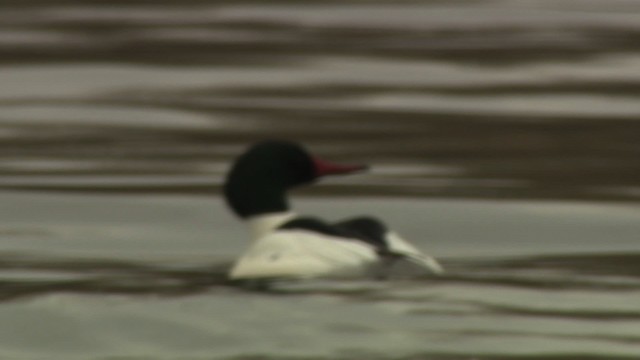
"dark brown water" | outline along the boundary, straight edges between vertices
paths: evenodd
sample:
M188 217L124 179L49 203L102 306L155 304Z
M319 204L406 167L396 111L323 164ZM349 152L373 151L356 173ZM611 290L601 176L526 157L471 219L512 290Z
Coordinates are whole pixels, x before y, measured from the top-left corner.
M640 3L634 0L430 1L155 1L5 0L0 3L0 337L0 358L67 359L219 359L634 359L640 357L640 268L638 264L640 221ZM245 235L220 202L219 187L230 161L249 144L267 138L296 139L327 158L372 163L371 173L329 181L298 193L300 210L333 218L367 211L388 219L406 237L443 258L449 273L441 278L395 283L313 284L277 289L268 294L250 294L228 287L224 280L225 267L243 249Z
M215 186L231 157L250 142L266 138L296 139L329 156L369 161L379 170L355 183L334 184L332 192L450 197L637 200L640 177L639 105L640 79L638 8L634 1L594 2L590 1L470 2L451 5L440 2L277 2L269 3L198 1L151 3L143 2L4 1L0 11L0 168L4 175L0 187L8 188L103 191L218 192Z

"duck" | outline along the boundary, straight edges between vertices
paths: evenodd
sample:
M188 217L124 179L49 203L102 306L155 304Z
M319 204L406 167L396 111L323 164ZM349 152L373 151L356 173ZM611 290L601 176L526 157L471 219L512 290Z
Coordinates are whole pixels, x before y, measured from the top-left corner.
M342 164L328 161L313 155L299 143L285 140L269 140L253 144L236 159L229 170L223 185L224 198L231 211L247 225L251 239L249 246L234 262L228 274L230 281L282 280L366 278L385 278L389 270L400 263L425 274L442 274L443 269L439 262L402 238L376 216L357 216L333 222L318 217L299 214L290 208L287 191L305 185L309 185L326 176L354 174L366 171L368 166L360 164Z

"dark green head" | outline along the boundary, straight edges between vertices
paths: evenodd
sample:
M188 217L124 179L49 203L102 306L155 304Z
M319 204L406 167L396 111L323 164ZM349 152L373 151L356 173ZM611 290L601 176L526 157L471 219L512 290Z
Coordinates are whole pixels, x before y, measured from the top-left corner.
M239 217L246 218L255 215L285 211L289 208L286 198L286 190L305 184L311 183L319 177L332 174L346 174L365 169L365 166L355 165L341 165L330 163L312 156L299 144L286 141L267 141L253 145L236 160L227 176L224 186L224 194L228 204Z

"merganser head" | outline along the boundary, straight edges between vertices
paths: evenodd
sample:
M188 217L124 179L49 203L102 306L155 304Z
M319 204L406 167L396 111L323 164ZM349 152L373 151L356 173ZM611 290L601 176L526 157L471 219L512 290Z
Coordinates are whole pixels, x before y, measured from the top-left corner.
M228 204L236 214L242 218L263 214L281 212L288 210L288 204L286 198L286 191L291 188L310 183L323 176L337 174L347 174L363 170L368 167L361 165L347 165L335 164L310 155L303 147L296 143L285 141L267 141L253 145L236 160L227 176L224 186L224 194Z

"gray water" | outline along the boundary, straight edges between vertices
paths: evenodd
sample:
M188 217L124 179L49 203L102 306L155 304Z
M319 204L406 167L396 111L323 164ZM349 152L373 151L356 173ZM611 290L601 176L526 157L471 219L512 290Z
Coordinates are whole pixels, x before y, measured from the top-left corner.
M640 210L640 45L640 2L632 0L425 1L157 1L3 0L0 11L0 358L13 359L611 359L640 359ZM301 141L312 151L330 159L371 163L371 173L328 180L293 194L297 210L334 219L367 212L382 217L407 238L442 259L448 271L443 277L384 282L315 282L286 285L261 294L230 287L223 277L230 263L246 246L246 232L221 203L220 184L232 158L249 144L269 137Z

